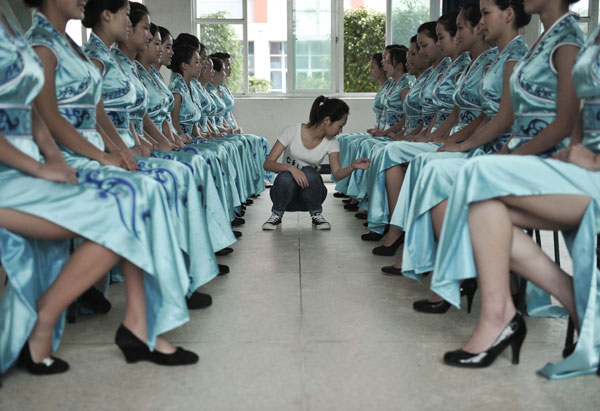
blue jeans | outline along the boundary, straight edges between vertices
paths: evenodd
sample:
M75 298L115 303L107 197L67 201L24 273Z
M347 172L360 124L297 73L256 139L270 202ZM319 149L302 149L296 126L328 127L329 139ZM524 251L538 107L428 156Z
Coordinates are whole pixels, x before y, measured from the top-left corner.
M327 189L318 170L308 166L301 168L307 178L309 186L306 188L301 188L296 182L290 172L283 172L278 174L270 190L270 196L273 203L272 212L282 217L285 211L309 211L311 215L322 212L322 205L326 198L327 194Z

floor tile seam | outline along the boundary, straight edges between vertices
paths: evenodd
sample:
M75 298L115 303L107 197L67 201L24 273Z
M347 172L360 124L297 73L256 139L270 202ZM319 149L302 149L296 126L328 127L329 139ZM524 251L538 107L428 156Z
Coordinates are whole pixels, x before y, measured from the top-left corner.
M307 397L307 389L305 368L306 358L305 351L304 328L304 312L303 305L302 282L302 258L301 235L301 231L297 230L298 261L299 288L300 312L300 336L301 358L301 407L303 411L308 410ZM297 223L299 228L300 220L300 216L299 213Z

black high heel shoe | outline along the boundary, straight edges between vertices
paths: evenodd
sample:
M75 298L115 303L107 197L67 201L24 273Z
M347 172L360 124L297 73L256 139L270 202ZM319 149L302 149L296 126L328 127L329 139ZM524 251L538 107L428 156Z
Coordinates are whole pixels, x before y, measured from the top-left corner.
M526 326L522 316L517 312L513 318L499 336L489 349L480 353L470 353L463 350L452 351L444 354L444 362L449 365L454 366L472 368L483 368L492 364L499 354L510 345L512 352L512 364L519 364L520 350L527 333Z
M35 363L32 358L28 343L26 342L19 356L19 365L23 366L30 373L34 375L47 375L63 373L69 370L69 364L61 359L52 356L45 358L39 363Z
M115 342L124 354L127 363L134 363L140 361L149 361L159 365L171 366L186 365L197 363L199 359L198 355L190 351L188 351L180 347L176 347L176 352L169 354L160 353L156 350L150 351L147 345L137 337L128 329L124 325L120 325L115 337Z
M372 251L373 254L381 256L393 256L396 252L397 250L404 241L404 231L400 236L392 245L388 246L382 245L375 248Z
M97 314L104 314L108 313L111 309L111 304L109 300L105 297L103 293L93 286L80 296L81 301L94 310Z
M442 314L447 312L452 304L444 300L436 302L434 302L427 300L419 300L413 303L413 309L416 311L425 313ZM477 288L477 283L475 279L467 279L462 281L460 292L461 297L466 295L467 299L467 313L471 313L473 299Z

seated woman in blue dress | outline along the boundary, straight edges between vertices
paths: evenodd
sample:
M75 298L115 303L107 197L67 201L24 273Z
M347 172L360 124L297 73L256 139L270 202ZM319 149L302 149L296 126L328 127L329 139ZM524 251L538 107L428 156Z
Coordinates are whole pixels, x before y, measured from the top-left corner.
M339 135L337 139L340 146L340 163L342 167L346 167L355 159L356 155L357 147L351 147L351 143L356 142L360 145L360 142L371 137L372 133L385 128L385 121L383 117L385 100L384 100L392 81L387 74L385 68L387 65L387 57L389 53L388 45L382 53L376 53L371 57L370 66L370 75L379 87L373 102L373 110L375 114L375 119L374 126L367 129L366 133L348 133ZM334 197L348 197L347 193L350 179L346 178L336 182L336 189L338 193L334 193ZM356 211L358 208L357 202L352 201L353 204L347 204L344 208Z
M368 175L368 214L369 228L381 233L387 224L394 209L402 185L406 164L419 153L436 151L439 145L429 142L430 133L438 128L441 120L445 119L446 113L440 112L442 103L446 107L444 101L452 98L456 83L456 77L463 72L471 58L463 55L456 46L455 41L457 11L443 14L435 25L427 23L419 27L418 40L421 45L420 51L432 64L433 69L420 93L420 100L422 108L423 128L419 134L412 137L412 141L401 141L390 143L374 155ZM390 226L383 245L375 248L373 254L393 256L403 241L404 233L396 227ZM444 96L441 100L440 95Z
M483 156L470 160L460 171L449 201L431 288L455 304L459 302L457 286L460 277L467 278L477 275L482 289L482 308L477 327L462 349L445 353L444 360L447 364L466 367L484 367L490 365L504 349L511 345L513 364L519 363L519 353L527 332L524 320L512 302L509 285L509 271L514 271L553 295L567 310L576 325L579 336L576 346L563 349L564 360L557 364L548 364L538 372L548 378L559 379L597 372L599 365L600 310L595 237L600 231L599 221L598 154L600 150L598 129L600 86L599 27L590 36L579 52L571 72L577 95L584 100L578 122L572 133L570 146L557 154L554 159L545 159L539 156ZM523 231L523 227L562 231L573 260L573 276L568 275L545 254ZM537 4L525 3L526 11L540 12L544 26L555 28L565 24L577 25L574 15L567 14L569 2L556 0ZM561 65L573 60L578 47L568 46L561 48L571 52L552 59L561 77ZM548 28L539 43L540 47L556 33ZM567 108L575 118L579 104ZM461 260L459 272L450 260ZM527 79L527 73L523 71L522 78Z
M514 111L513 136L500 150L505 153L542 156L547 157L565 146L574 123L575 116L573 112L579 104L570 74L576 52L583 42L583 35L579 29L576 17L572 15L558 16L554 20L546 22L548 29L537 44L515 67L510 80L511 103L503 113L499 112L497 120L501 121ZM432 269L436 259L436 249L434 235L439 239L448 199L458 171L466 161L466 157L485 153L480 150L457 158L444 158L432 161L423 168L416 183L406 228L411 234L411 239L407 242L406 267L403 271L416 276ZM550 299L531 288L528 292L528 312L533 315L555 315ZM440 313L447 311L450 305L436 295L432 299L415 302L415 308L420 311ZM502 135L492 136L489 132L498 125L496 118L489 123L489 127L480 129L481 138L497 137L506 140ZM495 14L507 14L495 4L486 7ZM492 79L483 79L485 84ZM569 52L573 55L569 61Z
M418 218L408 211L418 203L428 201L429 197L423 195L421 190L434 191L437 196L442 193L438 186L443 180L436 180L436 184L421 186L421 170L426 163L435 159L476 155L491 151L493 147L501 147L508 138L508 131L512 125L513 117L508 81L514 66L526 53L528 49L523 37L518 35L518 29L529 22L530 16L524 12L522 4L518 7L519 2L514 2L511 7L507 1L500 4L484 2L481 7L486 13L480 23L481 15L479 8L471 10L473 15L470 21L460 21L469 9L463 9L459 15L459 26L462 28L457 35L463 43L471 41L473 47L483 49L490 43L498 44L497 48L480 52L466 74L461 77L455 93L455 118L448 120L453 124L458 121L459 126L454 128L446 143L439 150L445 151L460 141L462 145L472 140L485 138L485 150L477 148L472 154L462 153L443 154L437 152L418 155L410 163L390 222L406 232L403 259L398 261L396 265L383 268L384 273L392 275L402 275L402 267L406 271L417 271L420 275L425 259L422 254L435 252L429 247L417 246L416 236L423 240L428 227L413 228L412 220ZM413 192L419 192L419 199L411 202ZM502 12L511 15L508 19L499 18ZM417 247L419 256L411 257ZM418 184L419 190L414 189Z
M212 301L211 296L194 291L200 286L212 279L220 272L229 272L226 266L217 267L214 253L232 244L235 240L230 228L227 217L218 201L217 191L207 165L203 159L190 153L171 151L171 147L178 148L176 142L163 135L146 109L151 106L152 114L160 113L164 97L152 88L146 89L141 77L145 72L144 67L136 67L125 52L117 49L109 50L110 44L119 43L131 56L152 47L156 55L156 44L151 42L147 47L147 34L143 27L148 24L149 16L145 7L136 3L130 11L128 1L112 2L105 0L91 0L86 3L83 25L93 29L89 40L84 46L84 51L101 72L103 78L102 87L104 99L104 108L113 124L103 124L105 132L111 134L114 140L122 139L135 156L136 161L144 166L157 165L168 170L174 175L181 175L183 170L193 178L180 185L186 189L179 198L178 219L181 223L180 240L189 256L190 270L193 279L187 306L192 309L208 307ZM128 36L130 24L133 30ZM122 18L129 13L129 19ZM160 147L167 150L153 150ZM207 196L214 200L207 200Z
M39 375L66 372L70 366L64 361L50 355L58 348L64 323L63 313L69 304L114 266L120 263L126 279L127 305L124 321L117 333L116 342L129 362L147 360L166 365L192 364L199 359L195 354L172 346L159 335L184 323L189 319L184 299L185 280L178 273L185 268L166 203L162 198L160 185L149 178L141 191L124 189L129 183L125 180L100 180L95 170L77 170L67 164L38 111L39 104L32 105L44 83L44 70L36 55L25 40L0 12L0 110L2 117L10 120L0 124L0 252L2 264L7 274L8 282L0 303L0 356L1 372L5 371L18 360L30 373ZM84 242L69 256L69 238L84 237ZM81 9L73 7L66 11L74 18L81 18Z

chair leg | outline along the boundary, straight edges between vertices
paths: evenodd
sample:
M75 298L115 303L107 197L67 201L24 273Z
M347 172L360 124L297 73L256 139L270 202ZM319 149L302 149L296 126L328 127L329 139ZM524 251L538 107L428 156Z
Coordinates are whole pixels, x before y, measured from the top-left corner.
M78 309L77 300L76 300L68 307L66 315L67 322L72 324L76 322Z
M561 264L560 259L560 249L559 236L558 231L553 231L554 247L554 253L555 263L560 267Z
M527 315L526 294L527 280L517 276L519 280L519 291L518 291L515 303L516 309L524 315Z
M541 241L541 235L540 230L536 229L534 230L536 243L541 247L542 246Z

